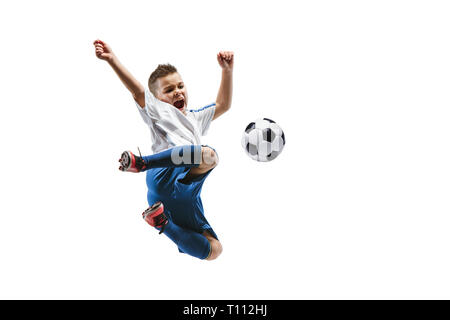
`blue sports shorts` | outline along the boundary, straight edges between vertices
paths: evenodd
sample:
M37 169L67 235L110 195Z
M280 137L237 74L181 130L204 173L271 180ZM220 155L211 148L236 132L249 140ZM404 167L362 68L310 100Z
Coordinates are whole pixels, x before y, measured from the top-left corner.
M204 211L200 195L204 181L213 169L197 177L193 178L188 181L183 180L191 168L185 167L173 167L171 168L153 168L146 171L146 181L148 189L147 199L150 206L157 201L162 201L166 216L173 222L181 227L189 229L199 233L207 231L215 238L218 239L216 234L209 224L204 215Z

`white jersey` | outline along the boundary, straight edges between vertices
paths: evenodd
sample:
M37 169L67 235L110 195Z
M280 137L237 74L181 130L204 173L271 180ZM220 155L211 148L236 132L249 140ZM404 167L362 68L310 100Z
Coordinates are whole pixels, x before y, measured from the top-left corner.
M145 89L145 107L143 108L136 102L139 111L144 121L149 127L153 144L152 149L153 153L157 153L176 146L187 145L201 145L200 136L206 135L215 112L215 104L209 105L197 110L187 110L187 114L185 115L175 107L158 99L147 89Z

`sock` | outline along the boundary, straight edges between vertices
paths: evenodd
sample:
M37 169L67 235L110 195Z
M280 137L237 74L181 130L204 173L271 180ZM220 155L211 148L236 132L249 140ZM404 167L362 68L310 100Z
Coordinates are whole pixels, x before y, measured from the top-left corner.
M210 244L206 237L201 234L191 230L183 228L179 226L174 223L169 219L169 223L165 225L163 233L173 241L183 252L192 256L203 260L207 258L209 254L211 249Z
M202 146L200 145L185 145L183 146L179 146L148 156L144 156L142 157L148 168L175 167L198 167L201 162L202 156L201 150Z

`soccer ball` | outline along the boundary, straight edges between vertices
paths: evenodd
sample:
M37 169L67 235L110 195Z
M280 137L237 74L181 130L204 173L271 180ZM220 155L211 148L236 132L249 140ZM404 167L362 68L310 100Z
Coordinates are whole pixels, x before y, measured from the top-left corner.
M285 137L283 132L279 125L272 120L266 118L262 119L259 119L254 122L251 122L246 128L242 137L242 145L248 156L249 156L254 160L262 162L267 162L273 160L280 154L284 147L285 143Z

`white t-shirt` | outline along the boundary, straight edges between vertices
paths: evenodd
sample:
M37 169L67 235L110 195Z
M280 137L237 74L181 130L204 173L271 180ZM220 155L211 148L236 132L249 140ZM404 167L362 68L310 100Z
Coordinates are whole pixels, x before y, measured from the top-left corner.
M145 89L145 107L143 108L136 102L139 111L144 121L149 127L153 143L152 148L153 153L157 153L176 146L187 145L201 145L200 136L206 135L215 112L215 104L209 105L197 110L187 110L186 116L179 110L173 106L158 99L147 89Z

